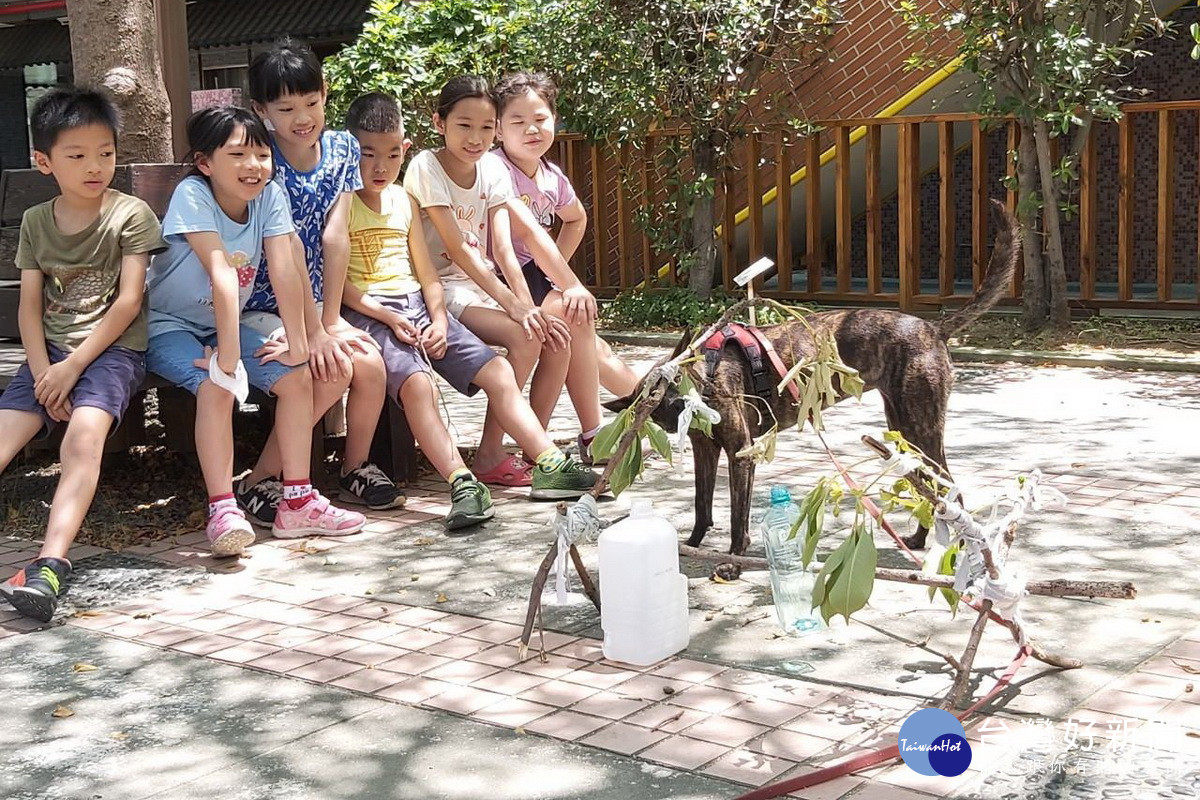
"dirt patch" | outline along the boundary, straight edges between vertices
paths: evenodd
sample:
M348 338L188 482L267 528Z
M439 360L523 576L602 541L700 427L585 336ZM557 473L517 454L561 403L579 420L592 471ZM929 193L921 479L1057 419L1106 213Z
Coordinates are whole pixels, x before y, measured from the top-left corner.
M1200 319L1168 318L1096 317L1072 322L1066 331L1045 331L1030 335L1022 329L1019 316L991 315L978 320L967 332L955 338L951 343L985 348L1038 350L1068 353L1093 353L1109 351L1130 354L1155 355L1193 353L1200 350Z

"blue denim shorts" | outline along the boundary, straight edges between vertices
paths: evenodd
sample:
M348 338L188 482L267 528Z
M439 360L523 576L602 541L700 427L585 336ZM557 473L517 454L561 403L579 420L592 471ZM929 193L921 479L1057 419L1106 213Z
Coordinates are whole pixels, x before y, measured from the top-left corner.
M121 346L113 345L104 350L81 374L70 394L70 402L73 407L96 407L114 416L114 425L120 421L132 398L142 383L145 375L145 361L142 353ZM31 371L27 363L21 366L17 374L0 396L0 408L36 413L43 418L43 436L48 434L58 423L49 416L44 408L36 399ZM47 342L47 351L51 365L63 360L70 354Z
M208 369L195 366L194 361L203 357L205 346L216 347L216 333L202 336L189 331L173 330L151 336L146 355L146 367L173 384L196 394L201 383L208 379ZM267 337L250 327L241 324L239 333L241 356L250 384L268 394L276 382L296 368L273 361L262 364L254 354L267 341Z

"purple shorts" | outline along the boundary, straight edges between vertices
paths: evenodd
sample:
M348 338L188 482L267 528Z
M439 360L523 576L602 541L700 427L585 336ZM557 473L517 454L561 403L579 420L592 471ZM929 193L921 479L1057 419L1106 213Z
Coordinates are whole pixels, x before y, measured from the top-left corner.
M480 388L472 382L482 367L498 355L493 350L451 315L447 314L447 348L443 357L429 362L433 369L459 392L472 397ZM409 377L426 370L426 364L419 350L396 339L390 327L379 321L344 307L344 318L352 324L369 333L380 346L386 367L388 391L391 396L398 399L400 388ZM421 331L430 325L431 321L421 291L402 296L372 296L385 307L399 313Z
M114 345L107 348L83 371L70 394L70 402L73 407L92 407L101 409L114 417L114 429L146 376L144 353ZM0 397L0 409L9 409L38 414L43 420L43 436L49 434L58 423L49 416L44 407L37 401L34 391L34 382L29 365L25 362ZM47 342L47 351L52 365L63 360L70 354Z

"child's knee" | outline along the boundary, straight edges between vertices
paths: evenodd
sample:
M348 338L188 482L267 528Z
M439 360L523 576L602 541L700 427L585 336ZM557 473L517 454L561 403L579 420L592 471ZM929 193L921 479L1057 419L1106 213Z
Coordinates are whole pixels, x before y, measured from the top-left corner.
M289 394L303 392L311 394L313 387L312 377L308 368L303 366L291 370L285 375L278 379L271 387L271 393L279 397Z
M400 404L406 408L410 408L416 404L432 403L435 399L434 388L432 382L424 372L416 372L404 380L399 389L398 398Z
M355 351L352 362L352 379L355 384L362 383L370 383L376 385L383 385L386 381L386 366L381 354L372 347L365 351Z
M199 386L197 390L197 399L198 405L211 410L232 412L235 400L234 395L227 390L218 386L209 379L205 379Z
M516 382L515 373L506 359L494 358L482 367L472 381L491 397L508 391L519 392Z
M542 353L542 344L537 338L527 339L521 336L505 344L509 359L530 363L538 360Z
M109 426L98 422L94 424L82 425L68 425L60 446L60 458L63 463L98 463L103 454L103 449Z

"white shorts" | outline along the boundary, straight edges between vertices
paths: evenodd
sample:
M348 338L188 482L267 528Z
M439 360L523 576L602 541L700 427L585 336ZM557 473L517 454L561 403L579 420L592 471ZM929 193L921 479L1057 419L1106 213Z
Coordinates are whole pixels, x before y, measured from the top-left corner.
M481 289L471 280L442 281L445 304L448 313L457 319L461 317L463 312L470 306L481 306L501 310L501 306L489 295Z

